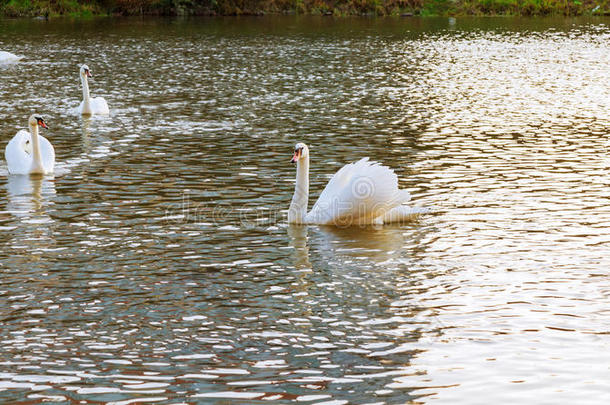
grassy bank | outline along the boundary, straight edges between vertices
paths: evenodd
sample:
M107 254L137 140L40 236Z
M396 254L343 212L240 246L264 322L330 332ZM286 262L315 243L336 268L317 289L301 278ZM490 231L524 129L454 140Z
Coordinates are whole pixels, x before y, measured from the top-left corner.
M8 17L41 16L51 17L64 15L73 16L118 15L254 15L283 13L344 16L351 15L421 15L425 16L440 15L519 15L524 16L541 15L610 15L610 0L48 0L0 0L0 14Z

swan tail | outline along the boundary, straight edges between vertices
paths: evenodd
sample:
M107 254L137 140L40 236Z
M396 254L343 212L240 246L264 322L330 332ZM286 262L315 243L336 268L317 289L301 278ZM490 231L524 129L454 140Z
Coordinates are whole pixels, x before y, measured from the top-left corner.
M412 221L416 219L422 214L429 212L429 210L423 207L411 207L404 205L400 205L393 208L377 219L376 222L378 224L387 224L394 223L407 222Z
M402 204L409 202L411 199L411 195L408 190L400 189L398 190L397 191L397 195L396 200L399 205Z

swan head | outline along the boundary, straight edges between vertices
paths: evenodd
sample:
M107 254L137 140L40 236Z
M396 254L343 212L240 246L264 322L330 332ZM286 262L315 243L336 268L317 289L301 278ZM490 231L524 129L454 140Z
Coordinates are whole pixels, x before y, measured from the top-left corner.
M294 154L291 160L291 163L296 163L302 159L304 159L308 157L309 151L307 145L303 143L297 143L294 150Z
M34 127L37 125L43 128L48 129L48 127L42 116L41 116L37 114L32 114L29 118L29 123L30 127Z
M89 67L85 64L83 64L80 68L80 74L82 78L92 77L91 71L90 71Z

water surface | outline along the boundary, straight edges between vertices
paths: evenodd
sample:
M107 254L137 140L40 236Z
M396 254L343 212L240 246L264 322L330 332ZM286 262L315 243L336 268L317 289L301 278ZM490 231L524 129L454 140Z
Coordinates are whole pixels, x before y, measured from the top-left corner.
M41 178L7 175L5 161L0 166L0 401L10 403L72 402L103 403L294 403L359 404L539 402L606 403L610 343L610 282L607 275L610 234L608 137L610 130L610 19L350 19L270 18L0 21L0 49L26 56L22 63L0 67L0 140L4 146L34 111L44 115L51 128L46 134L57 150L57 174ZM295 227L284 224L296 170L288 163L296 141L308 142L312 154L311 201L340 166L366 156L395 168L401 186L413 194L413 204L432 209L417 221L395 226L360 228ZM78 68L84 61L92 68L91 92L106 97L112 115L85 119L73 113L81 98Z

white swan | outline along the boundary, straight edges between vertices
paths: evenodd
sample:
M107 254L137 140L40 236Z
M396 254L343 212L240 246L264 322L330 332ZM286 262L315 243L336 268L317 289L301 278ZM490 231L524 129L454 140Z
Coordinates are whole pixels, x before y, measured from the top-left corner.
M23 56L18 56L9 52L4 51L0 51L0 63L11 63L19 61L22 57Z
M295 191L288 211L288 222L294 224L308 224L344 226L353 225L382 224L404 221L414 214L413 210L402 204L410 200L410 195L408 191L399 189L397 175L389 168L364 158L354 163L348 164L339 170L330 180L310 212L307 214L307 209L309 193L309 148L303 143L298 143L295 147L294 155L291 162L297 162L297 171Z
M83 96L83 101L79 104L78 112L82 115L109 114L109 109L107 103L103 97L99 97L91 98L90 96L88 82L88 77L93 77L88 66L85 64L80 67L80 76L82 84Z
M32 114L29 119L30 132L21 129L8 143L5 150L5 158L7 162L8 170L10 174L43 174L52 173L54 169L55 159L55 152L51 143L45 137L38 135L38 126L48 128L43 118L36 114Z

